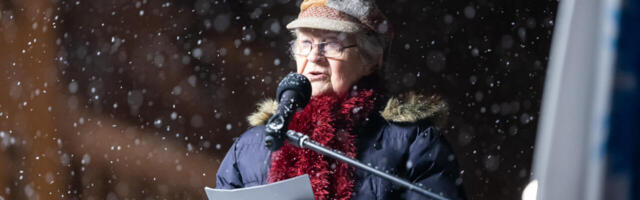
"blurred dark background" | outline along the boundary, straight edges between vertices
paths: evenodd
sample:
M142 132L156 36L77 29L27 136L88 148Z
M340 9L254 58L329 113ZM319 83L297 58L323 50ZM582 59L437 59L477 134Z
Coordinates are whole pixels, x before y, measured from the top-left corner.
M244 1L211 0L159 1L150 0L128 1L0 0L0 62L1 66L0 96L0 163L0 199L49 199L53 198L102 199L150 198L157 199L204 199L203 186L215 187L215 170L234 139L248 128L245 117L256 108L255 104L265 98L273 98L279 79L296 68L287 51L291 36L284 26L298 14L300 1L282 0ZM463 184L470 199L518 199L529 178L543 84L558 1L418 1L398 0L377 2L379 6L391 21L396 33L385 76L389 90L395 94L411 91L442 95L450 105L449 122L443 132L452 145L462 169Z

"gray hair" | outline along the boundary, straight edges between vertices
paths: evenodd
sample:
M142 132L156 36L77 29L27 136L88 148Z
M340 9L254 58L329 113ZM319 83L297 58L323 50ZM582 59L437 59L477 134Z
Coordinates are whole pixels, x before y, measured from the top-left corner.
M355 35L357 44L359 49L362 50L361 54L366 63L373 62L378 62L379 59L383 57L384 51L384 45L381 39L374 34L372 34L365 32L360 32ZM382 67L381 65L377 67Z

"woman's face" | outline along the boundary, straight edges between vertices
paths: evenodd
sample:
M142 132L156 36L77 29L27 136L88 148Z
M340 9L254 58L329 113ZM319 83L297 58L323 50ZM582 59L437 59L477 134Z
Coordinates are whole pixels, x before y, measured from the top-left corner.
M342 94L348 91L359 79L372 73L375 62L368 61L366 62L362 59L358 47L344 49L341 56L328 58L324 56L323 52L318 51L318 45L313 45L311 52L306 56L294 55L297 65L297 72L305 76L310 80L312 88L312 96L328 93ZM352 36L344 33L314 29L298 29L296 43L309 42L313 44L317 44L327 42L336 42L344 47L355 45L356 41Z

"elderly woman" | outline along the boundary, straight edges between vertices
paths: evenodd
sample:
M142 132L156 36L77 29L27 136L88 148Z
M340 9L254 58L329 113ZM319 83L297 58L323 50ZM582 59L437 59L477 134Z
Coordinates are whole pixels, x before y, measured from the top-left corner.
M385 97L380 75L385 49L391 39L392 31L385 18L373 3L365 0L342 1L338 0L305 0L301 6L301 11L297 19L287 25L296 38L290 48L297 64L297 72L307 77L312 84L312 98L306 107L295 114L288 128L308 135L314 140L328 147L342 151L349 156L420 185L436 193L452 199L463 198L457 164L453 153L436 126L445 112L445 106L435 98L428 98L418 95L405 95L403 99ZM248 118L252 127L237 139L222 162L217 174L217 188L241 188L274 182L309 173L315 199L425 199L426 197L393 184L389 181L307 149L301 149L287 143L279 151L271 152L264 146L265 123L278 107L274 101L270 100L260 103L259 110Z

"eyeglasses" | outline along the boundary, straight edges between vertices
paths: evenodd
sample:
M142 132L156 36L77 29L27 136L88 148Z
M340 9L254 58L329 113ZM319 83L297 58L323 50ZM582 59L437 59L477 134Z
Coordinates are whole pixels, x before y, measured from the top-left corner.
M336 58L341 57L344 50L348 48L356 47L357 45L342 46L340 43L334 42L326 42L314 44L309 41L291 41L291 50L295 55L304 56L308 56L316 45L322 55L327 58Z

